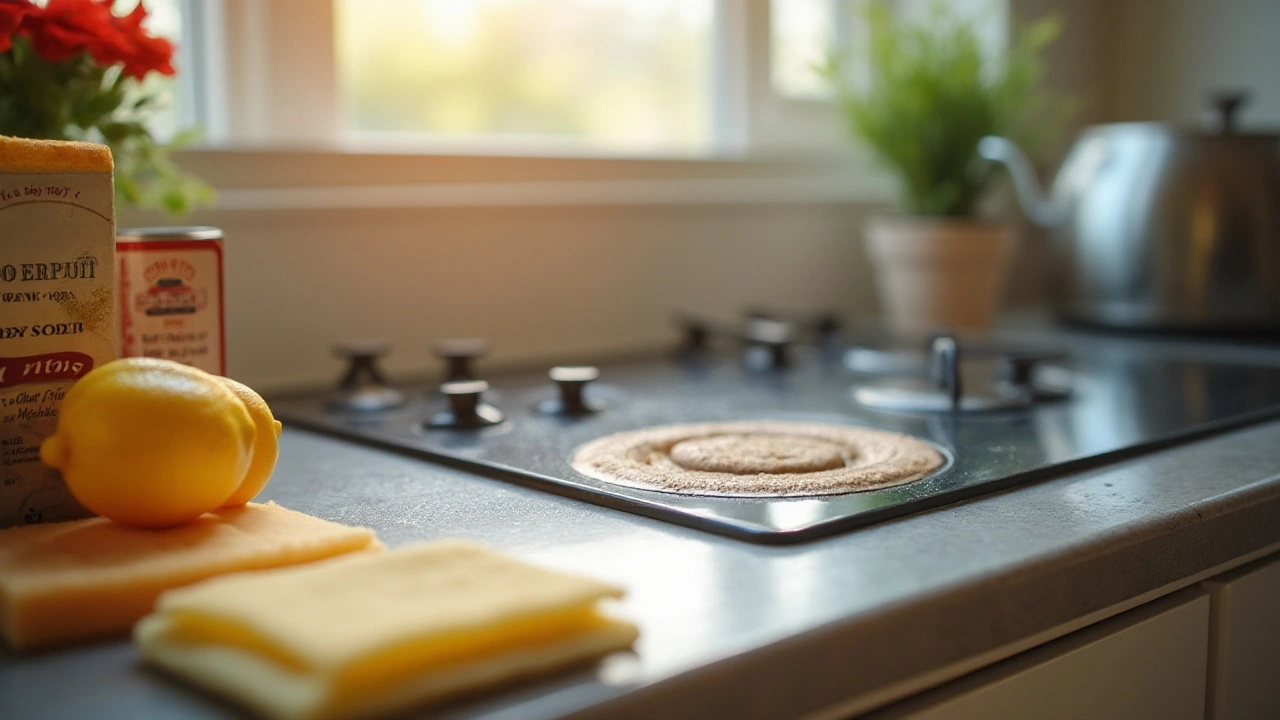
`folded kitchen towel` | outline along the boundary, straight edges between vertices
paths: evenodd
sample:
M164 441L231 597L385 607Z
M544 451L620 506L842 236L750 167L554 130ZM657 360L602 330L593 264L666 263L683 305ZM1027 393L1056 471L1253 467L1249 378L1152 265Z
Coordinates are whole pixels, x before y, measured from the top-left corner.
M583 662L629 647L639 635L635 625L608 617L597 609L598 600L621 597L622 589L589 579L541 569L465 541L445 540L382 553L337 558L301 567L221 577L163 594L154 612L135 627L134 638L142 656L164 670L273 719L368 718L515 678Z
M186 524L165 530L131 529L102 517L0 530L0 635L16 652L114 634L125 635L135 622L151 611L159 593L220 574L304 563L348 552L381 548L372 530L335 523L290 510L273 503L249 505L212 512Z

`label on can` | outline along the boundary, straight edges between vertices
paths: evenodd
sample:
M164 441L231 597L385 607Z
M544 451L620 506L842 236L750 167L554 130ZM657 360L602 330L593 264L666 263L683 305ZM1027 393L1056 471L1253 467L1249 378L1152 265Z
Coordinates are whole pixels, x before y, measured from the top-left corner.
M128 357L154 357L176 361L219 375L225 375L224 321L221 241L205 239L156 239L143 241L123 240L116 243L119 282L121 355Z

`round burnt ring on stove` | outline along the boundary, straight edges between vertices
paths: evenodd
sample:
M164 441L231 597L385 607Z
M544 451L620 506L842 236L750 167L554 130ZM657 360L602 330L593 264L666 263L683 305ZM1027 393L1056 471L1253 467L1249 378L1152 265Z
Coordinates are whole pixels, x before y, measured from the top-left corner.
M741 421L665 426L608 435L582 445L574 451L570 464L576 472L603 482L654 491L703 496L742 497L797 497L842 494L893 487L922 479L946 465L947 456L930 443L909 435L876 429L825 423L762 421Z
M685 470L742 474L792 474L818 472L847 467L850 453L847 448L831 441L799 435L786 435L755 433L727 433L715 435L695 437L677 442L668 449L668 456L674 465Z

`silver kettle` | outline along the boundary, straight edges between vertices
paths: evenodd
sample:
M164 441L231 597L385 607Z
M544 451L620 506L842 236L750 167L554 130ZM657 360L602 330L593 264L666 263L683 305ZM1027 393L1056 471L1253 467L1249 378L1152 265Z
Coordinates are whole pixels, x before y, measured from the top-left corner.
M1245 332L1280 332L1280 135L1237 132L1235 117L1246 96L1239 94L1215 95L1216 127L1208 131L1188 130L1153 122L1104 124L1086 128L1072 147L1046 199L1024 154L1008 139L988 136L979 142L979 155L1008 166L1018 199L1032 222L1054 229L1056 253L1054 268L1060 311L1066 320L1115 328Z

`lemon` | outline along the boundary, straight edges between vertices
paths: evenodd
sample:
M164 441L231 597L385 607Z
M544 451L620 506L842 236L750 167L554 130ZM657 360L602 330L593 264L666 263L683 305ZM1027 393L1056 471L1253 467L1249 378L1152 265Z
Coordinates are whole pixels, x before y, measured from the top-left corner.
M222 382L237 395L247 408L255 426L255 432L251 464L244 478L234 493L221 506L230 507L244 505L261 491L270 478L278 457L278 439L282 428L281 423L275 420L268 405L258 393L243 384L225 377L218 377Z
M236 492L252 463L255 423L245 403L217 376L171 361L143 358L129 358L110 362L92 370L71 387L63 401L56 432L42 443L40 454L45 463L60 470L71 494L90 511L129 526L157 528L181 524L221 505Z

